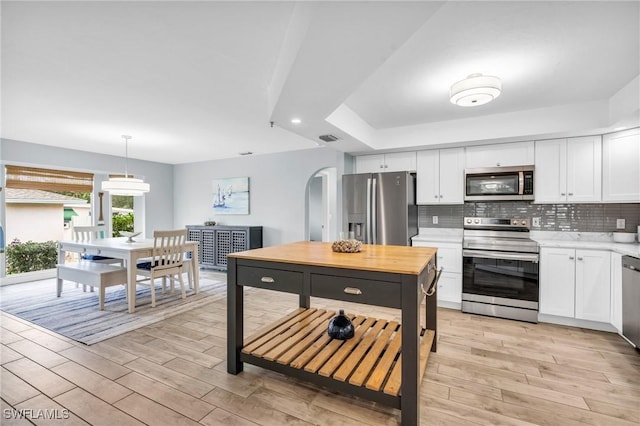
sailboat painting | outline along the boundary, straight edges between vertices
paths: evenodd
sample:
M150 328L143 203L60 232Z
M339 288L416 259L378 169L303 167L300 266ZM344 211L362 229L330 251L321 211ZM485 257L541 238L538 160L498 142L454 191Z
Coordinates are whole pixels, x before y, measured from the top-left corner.
M232 178L222 178L213 180L213 202L212 206L215 214L249 214L249 177L236 177Z

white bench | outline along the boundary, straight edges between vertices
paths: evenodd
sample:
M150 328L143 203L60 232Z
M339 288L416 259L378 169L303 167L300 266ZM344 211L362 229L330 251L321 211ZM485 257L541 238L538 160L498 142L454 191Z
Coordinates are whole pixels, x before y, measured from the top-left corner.
M105 291L106 287L122 284L126 287L127 281L127 270L125 267L88 261L82 261L75 263L57 264L57 297L61 296L63 280L74 281L86 285L99 288L99 309L104 310Z

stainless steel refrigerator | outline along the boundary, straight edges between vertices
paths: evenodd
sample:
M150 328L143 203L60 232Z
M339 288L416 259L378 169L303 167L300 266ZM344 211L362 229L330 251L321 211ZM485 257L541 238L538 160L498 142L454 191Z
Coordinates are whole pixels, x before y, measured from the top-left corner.
M408 172L388 172L384 173L351 174L342 176L343 194L343 231L353 232L356 239L368 244L396 245L411 246L411 237L418 233L417 211L415 191L416 175Z

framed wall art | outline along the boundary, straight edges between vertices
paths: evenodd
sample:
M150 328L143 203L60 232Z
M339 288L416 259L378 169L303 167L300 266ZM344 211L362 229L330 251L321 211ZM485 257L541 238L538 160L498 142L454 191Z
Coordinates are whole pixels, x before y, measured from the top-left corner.
M235 177L233 178L222 178L213 180L213 210L215 214L249 214L249 202L250 198L249 177Z

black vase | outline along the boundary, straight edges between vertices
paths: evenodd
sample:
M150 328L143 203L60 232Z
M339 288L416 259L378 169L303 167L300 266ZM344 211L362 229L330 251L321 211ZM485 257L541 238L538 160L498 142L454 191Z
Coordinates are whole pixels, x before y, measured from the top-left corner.
M341 309L338 315L332 318L329 322L328 329L328 333L331 338L342 340L346 340L352 338L354 335L354 327L351 321L348 317L344 315L344 310Z

